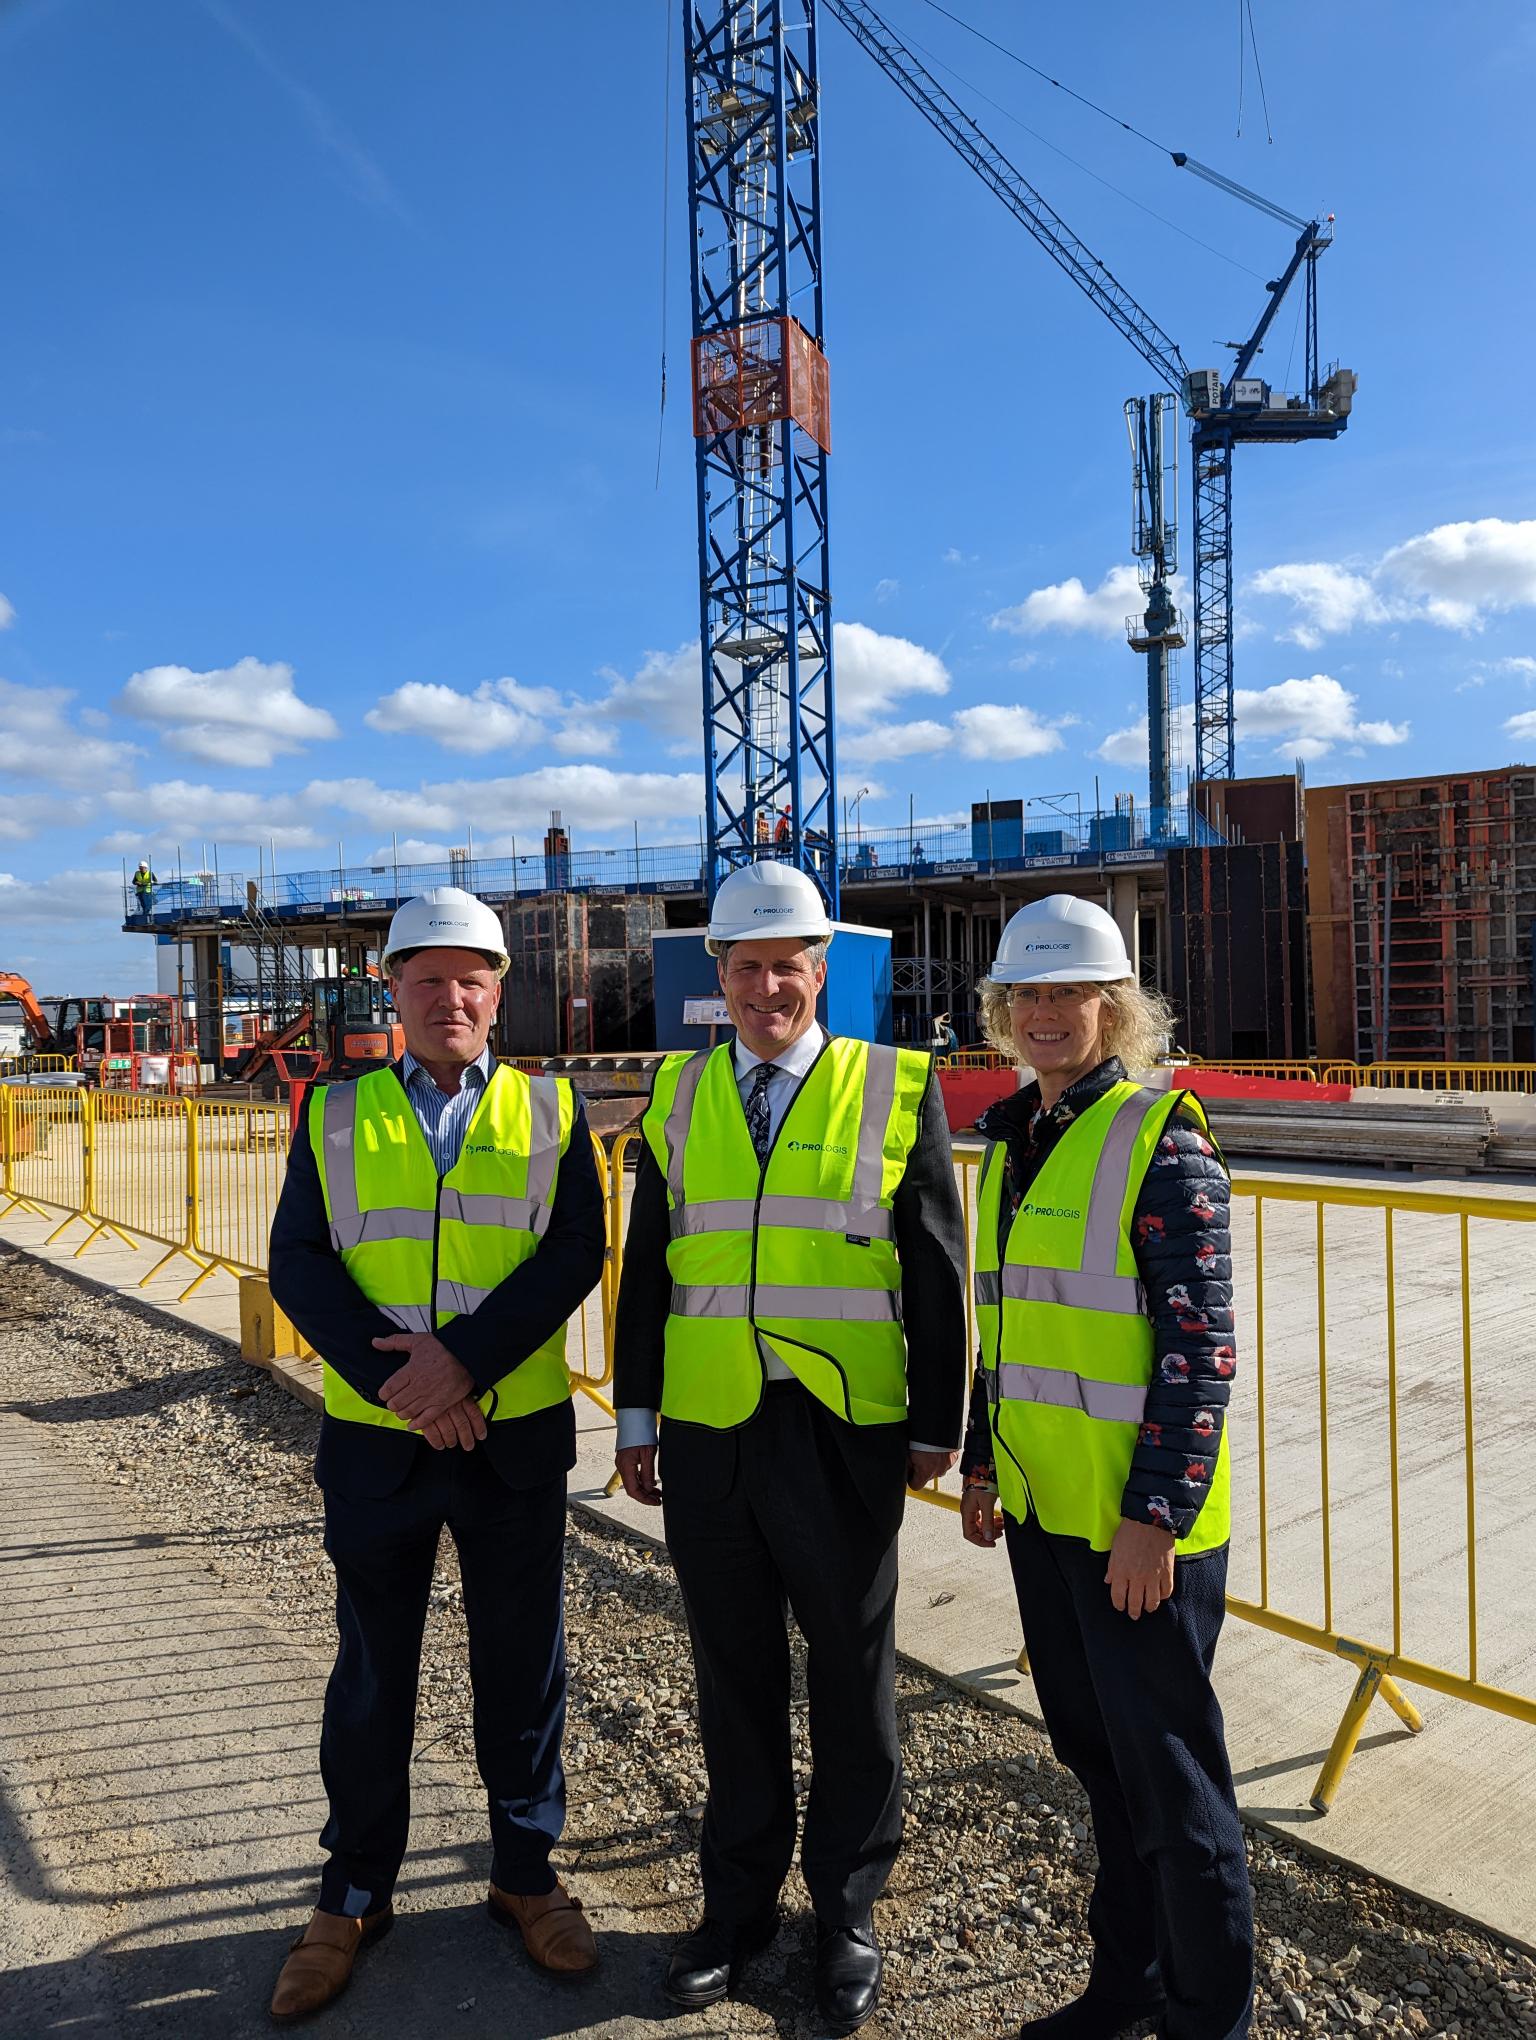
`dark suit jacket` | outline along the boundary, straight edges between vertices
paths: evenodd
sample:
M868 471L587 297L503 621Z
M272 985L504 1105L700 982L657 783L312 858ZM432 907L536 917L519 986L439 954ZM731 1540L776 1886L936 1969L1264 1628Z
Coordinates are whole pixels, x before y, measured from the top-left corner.
M882 1490L893 1458L892 1432L900 1429L900 1465L908 1438L937 1446L959 1446L962 1430L967 1364L965 1230L952 1163L952 1137L938 1087L930 1081L922 1106L919 1136L893 1200L908 1375L908 1417L903 1425L860 1427L827 1415L854 1479L864 1488L876 1466ZM616 1407L661 1408L664 1336L672 1285L665 1258L669 1234L666 1183L647 1145L640 1145L617 1306L613 1397ZM735 1434L667 1419L662 1432L674 1468L683 1463L705 1478L706 1462L714 1462L727 1482L735 1462Z
M578 1098L568 1151L561 1161L550 1225L536 1252L498 1286L474 1312L455 1317L437 1334L484 1392L534 1351L576 1311L600 1279L606 1247L603 1203L583 1108ZM381 1386L402 1364L400 1354L375 1351L370 1341L399 1329L357 1289L330 1242L318 1169L302 1115L293 1140L270 1241L269 1274L273 1297L304 1337L355 1390L375 1403ZM388 1495L404 1481L420 1453L432 1450L417 1434L327 1418L322 1421L315 1476L320 1486L362 1498ZM486 1440L479 1446L509 1486L532 1486L575 1464L575 1417L568 1401L526 1417L490 1423Z

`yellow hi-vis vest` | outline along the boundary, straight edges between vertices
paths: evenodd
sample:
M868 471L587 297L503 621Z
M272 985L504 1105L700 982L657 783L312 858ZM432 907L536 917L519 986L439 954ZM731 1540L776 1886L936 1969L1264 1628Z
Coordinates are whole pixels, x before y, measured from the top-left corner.
M916 1140L932 1063L926 1055L837 1037L827 1041L789 1103L764 1166L760 1166L746 1124L731 1045L668 1057L658 1073L642 1130L667 1184L670 1220L667 1260L674 1287L665 1332L662 1414L724 1430L747 1422L759 1408L765 1375L759 1340L764 1339L804 1386L840 1418L862 1425L899 1422L906 1414L906 1359L892 1203Z
M549 1224L561 1159L569 1146L575 1104L568 1081L495 1067L464 1136L459 1161L441 1178L406 1091L391 1068L315 1089L310 1098L308 1128L320 1176L333 1247L363 1295L405 1332L434 1331L459 1314L472 1312L499 1283L534 1254ZM479 1403L488 1420L506 1420L556 1405L571 1394L563 1327L492 1386ZM405 1421L358 1393L330 1364L323 1365L325 1411L334 1418L402 1431Z
M1186 1092L1157 1093L1123 1080L1112 1087L1068 1127L1038 1173L1012 1222L1001 1267L998 1250L1004 1144L991 1142L984 1154L978 1200L975 1294L982 1361L986 1370L999 1496L1007 1513L1022 1522L1033 1512L1046 1531L1085 1539L1095 1551L1107 1551L1121 1520L1121 1502L1158 1354L1136 1266L1131 1227L1136 1198L1171 1113L1186 1100L1205 1122L1203 1108ZM1175 1546L1185 1556L1224 1544L1230 1537L1230 1474L1225 1426L1210 1487L1191 1534Z

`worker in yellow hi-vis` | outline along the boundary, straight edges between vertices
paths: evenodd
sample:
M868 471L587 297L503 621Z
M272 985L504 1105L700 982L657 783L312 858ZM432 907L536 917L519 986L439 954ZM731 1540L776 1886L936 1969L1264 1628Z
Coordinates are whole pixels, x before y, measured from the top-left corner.
M1169 2040L1233 2040L1249 2030L1253 1969L1252 1911L1244 1848L1211 1666L1224 1612L1230 1516L1225 1410L1234 1369L1229 1179L1196 1097L1136 1081L1164 1043L1172 1015L1139 985L1116 921L1096 904L1061 894L1019 910L1006 926L980 1002L986 1036L1035 1078L983 1114L975 1284L980 1354L964 1456L963 1535L983 1549L996 1545L999 1498L1032 1676L1056 1755L1076 1774L1090 1800L1099 1863L1088 1917L1094 1958L1085 1994L1021 2029L1025 2040L1109 2040L1152 2015Z

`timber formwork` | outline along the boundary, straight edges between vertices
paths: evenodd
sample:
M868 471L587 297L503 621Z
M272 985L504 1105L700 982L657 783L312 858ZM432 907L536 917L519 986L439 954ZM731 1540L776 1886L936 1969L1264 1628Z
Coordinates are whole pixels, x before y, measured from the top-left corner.
M1309 854L1313 868L1313 970L1318 984L1318 1052L1362 1061L1495 1062L1531 1060L1533 1054L1532 925L1536 917L1536 771L1518 767L1480 773L1315 790L1308 795Z

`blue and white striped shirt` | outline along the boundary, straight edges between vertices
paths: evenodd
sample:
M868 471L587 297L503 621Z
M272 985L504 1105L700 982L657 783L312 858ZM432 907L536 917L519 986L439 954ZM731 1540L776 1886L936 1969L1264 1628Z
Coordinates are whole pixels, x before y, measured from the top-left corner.
M488 1046L475 1062L464 1069L458 1091L451 1096L442 1092L428 1072L407 1049L402 1064L404 1085L441 1179L454 1167L459 1157L466 1132L494 1068Z

